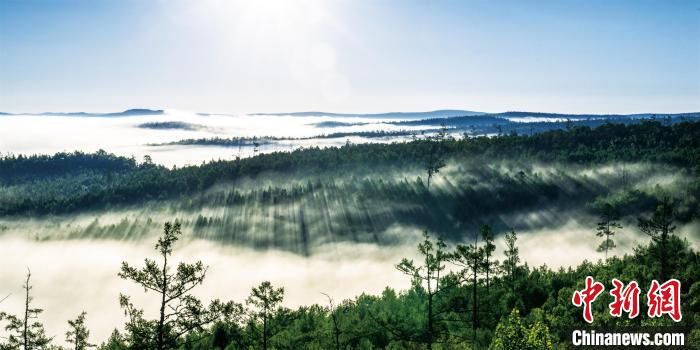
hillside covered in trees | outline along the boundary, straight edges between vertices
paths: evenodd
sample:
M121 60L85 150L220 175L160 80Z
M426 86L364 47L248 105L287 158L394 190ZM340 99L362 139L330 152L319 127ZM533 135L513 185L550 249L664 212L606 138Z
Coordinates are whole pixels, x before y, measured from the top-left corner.
M253 288L246 301L213 301L207 306L190 293L206 278L208 267L199 262L168 265L181 231L179 223L167 223L156 245L157 260L146 259L143 268L122 263L119 277L133 282L159 297L160 304L134 305L128 295L120 295L119 302L125 314L125 325L114 324L115 329L110 338L96 348L105 350L133 349L468 349L566 349L571 329L587 327L578 308L571 306L571 295L582 287L587 275L607 284L614 278L637 282L645 288L655 279L662 281L672 276L681 282L682 319L679 324L667 317L646 318L647 305L641 303L641 318L611 317L607 307L613 298L605 293L594 305L593 314L597 326L609 329L630 330L651 327L659 331L686 331L685 345L697 346L700 339L700 255L670 231L649 229L650 240L639 245L633 254L591 262L586 261L574 268L552 270L546 266L532 267L520 261L517 232L505 234L505 260L494 261L494 233L489 225L482 226L473 243L450 246L425 234L424 241L417 246L422 259L397 261L396 268L413 281L411 289L399 291L388 288L380 295L361 295L353 299L336 301L330 294L326 305L310 305L292 309L282 306L285 290L265 281ZM27 273L25 285L26 310L20 315L0 313L6 336L0 340L1 349L62 349L52 343L60 340L46 334L41 321L41 300L32 299L31 273ZM67 323L65 338L71 349L87 349L92 347L89 328L89 315L82 313ZM641 227L649 223L673 225L672 209L666 211L668 203L661 203L652 216L639 218ZM159 311L157 319L150 319L144 316L144 310Z
M428 139L405 143L352 145L336 148L310 148L288 152L279 152L233 161L213 161L202 165L170 169L153 164L147 160L141 163L134 159L115 156L102 151L92 154L78 152L57 154L50 156L5 155L0 161L0 185L4 194L0 207L0 215L31 214L56 214L112 205L136 203L147 200L172 198L207 189L219 183L267 173L282 173L288 176L317 174L327 172L331 175L351 171L358 174L374 170L384 172L408 168L423 168L434 151L436 141ZM479 137L460 140L444 140L439 142L441 156L461 164L504 159L526 162L560 162L564 164L603 164L609 162L654 162L691 169L700 168L700 139L700 122L687 122L666 126L655 120L633 125L607 124L597 128L577 127L567 131L560 130L531 135L507 135L496 137Z
M508 134L491 137L472 137L456 140L443 133L407 142L302 149L228 161L214 161L195 166L165 168L150 161L116 156L108 153L61 153L49 156L4 155L0 161L0 236L23 236L37 241L88 238L157 241L155 255L140 266L125 263L116 268L119 277L158 297L159 304L138 305L128 294L116 300L124 312L123 322L114 315L114 334L108 339L90 339L90 314L80 314L66 324L65 341L75 348L123 349L564 349L572 327L587 326L571 299L589 275L611 288L611 280L636 281L645 291L653 279L664 281L674 277L681 282L682 321L645 317L647 306L641 302L641 318L611 317L607 309L611 296L605 292L594 304L595 325L606 327L670 326L687 331L687 344L700 342L700 255L693 247L693 225L700 216L700 123L647 121L637 124L605 124L595 128L580 126L528 135ZM198 261L177 263L177 241L184 236L263 249L282 249L304 256L313 256L315 246L344 241L390 246L405 239L400 232L411 229L426 232L418 247L418 258L392 262L412 285L405 291L388 287L379 295L364 294L342 301L329 294L327 304L285 308L285 290L266 281L254 287L248 300L214 300L207 304L193 294L206 278L209 269L231 269L232 279L240 266L208 266ZM558 228L574 218L591 233L580 240L595 241L601 259L566 268L531 266L521 260L518 233L535 228ZM42 300L33 297L33 275L27 274L23 296L25 308L22 313L6 313L0 300L0 349L58 348L64 336L45 332L42 322ZM619 238L642 236L630 254L619 254L615 248ZM690 226L690 241L679 232ZM504 251L496 251L496 242L503 242Z
M165 168L146 159L142 162L101 152L90 154L77 152L43 156L8 155L0 159L0 230L21 229L21 218L38 216L64 218L103 211L124 212L124 220L116 224L94 221L91 225L71 226L70 237L98 237L109 236L138 237L157 230L162 221L155 220L165 211L177 214L176 218L196 236L227 242L288 249L307 255L311 241L330 234L339 239L385 244L393 240L382 233L396 224L429 230L446 239L459 239L465 230L477 229L484 222L489 222L498 230L559 226L569 218L586 216L595 217L605 204L613 205L620 215L630 220L653 209L656 199L669 195L679 202L678 218L683 224L699 217L700 122L686 122L668 126L654 120L632 125L607 124L597 128L577 127L531 135L508 135L455 140L443 135L401 143L348 145L336 148L309 148L292 152L280 152L231 161L215 161L196 166Z

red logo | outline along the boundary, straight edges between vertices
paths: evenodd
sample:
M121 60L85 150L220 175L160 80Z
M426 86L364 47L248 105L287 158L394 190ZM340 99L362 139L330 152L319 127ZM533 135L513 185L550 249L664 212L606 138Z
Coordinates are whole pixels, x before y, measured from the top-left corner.
M583 317L586 322L591 323L593 322L593 319L591 307L592 304L598 296L605 288L603 284L599 282L594 282L593 277L587 275L586 280L586 288L580 291L577 291L573 294L572 301L575 306L579 307L583 304Z
M680 303L681 282L676 279L672 279L661 284L654 279L647 294L648 316L652 318L667 315L676 322L680 322L682 318ZM640 314L639 297L641 290L637 282L633 281L626 285L618 279L612 278L613 289L608 293L615 299L609 305L609 312L612 317L622 317L623 312L628 313L628 318L633 319ZM575 291L572 298L572 303L577 307L583 307L583 319L588 323L593 323L592 304L605 288L603 284L594 280L592 276L587 276L584 289Z
M622 317L622 311L627 312L630 319L635 318L639 313L639 295L641 291L636 281L632 281L624 288L624 283L614 278L612 281L614 287L609 293L614 297L614 301L609 304L610 315L614 317Z
M648 304L648 316L653 318L656 317L661 317L665 314L668 314L675 322L679 322L682 318L680 304L680 296L681 282L675 279L672 279L660 285L656 280L652 281L650 290L647 294Z

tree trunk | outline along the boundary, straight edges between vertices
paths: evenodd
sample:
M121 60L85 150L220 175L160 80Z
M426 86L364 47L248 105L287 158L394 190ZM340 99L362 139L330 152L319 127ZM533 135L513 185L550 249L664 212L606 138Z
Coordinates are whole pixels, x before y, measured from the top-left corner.
M263 350L267 350L267 313L263 318Z
M166 303L167 283L167 256L168 255L164 254L164 261L162 273L163 275L162 287L160 312L160 316L157 331L157 349L164 350L164 334L165 312Z
M432 349L433 322L432 301L433 296L431 282L431 272L427 257L426 258L427 285L428 298L427 331L427 349L430 350Z
M473 264L472 289L472 331L473 329L472 341L475 342L476 329L478 325L478 318L477 295L477 272L479 264L478 247L478 236L479 235L475 234L474 247L474 260Z
M489 257L487 254L486 261L486 281L487 297L489 294L489 288L490 284L489 280L490 264Z
M430 350L432 349L433 335L433 329L432 308L432 296L433 295L429 294L428 299L428 334L427 349Z
M475 333L477 326L477 312L478 314L477 307L477 272L475 264L473 268L472 285L472 321L473 339L474 342L475 338ZM476 264L476 257L474 263Z
M608 220L606 224L606 232L605 253L605 260L607 263L609 244L610 226L610 221Z
M661 241L661 267L660 276L661 280L660 283L664 283L666 279L667 275L667 248L668 234L669 228L668 230L669 225L664 225L662 232Z
M29 350L28 328L29 312L29 288L29 282L31 274L28 270L25 286L26 295L25 298L25 306L23 330L23 339L24 349Z
M335 340L336 350L340 350L339 335L339 329L337 325L337 319L336 321L334 316L334 322L335 336Z

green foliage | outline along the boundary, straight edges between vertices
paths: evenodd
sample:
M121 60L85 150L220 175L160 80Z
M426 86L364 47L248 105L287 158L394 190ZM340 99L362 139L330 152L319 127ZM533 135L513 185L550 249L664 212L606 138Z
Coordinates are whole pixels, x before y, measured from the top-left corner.
M518 309L513 309L510 315L497 325L494 335L494 338L489 348L491 350L508 350L525 349L529 334L526 328L523 324Z
M75 320L68 320L69 329L66 333L66 342L72 345L71 348L75 350L85 350L91 347L96 347L88 342L90 332L86 326L85 323L86 312L82 312Z
M547 325L539 321L535 321L529 327L524 323L517 308L516 308L497 325L489 350L547 350L554 349L550 333Z
M213 300L207 308L196 298L190 294L191 290L202 283L206 275L207 268L200 262L190 264L182 262L178 264L175 273L171 272L171 267L168 262L173 250L173 246L181 233L181 227L179 223L172 224L168 222L164 226L164 230L155 247L162 259L161 267L153 260L145 258L145 266L139 269L133 267L123 261L119 277L133 281L148 291L157 293L160 299L159 320L144 320L144 312L133 305L128 296L120 295L120 304L129 318L126 327L129 336L130 348L141 349L156 349L161 350L175 347L179 338L195 331L203 331L205 326L220 320L228 318L241 313L241 306L231 302L222 302L218 300Z
M667 248L669 239L676 227L673 222L675 217L676 207L668 197L664 197L658 205L650 218L642 217L638 218L638 225L640 230L652 238L654 242L658 243L658 248L654 252L659 261L659 276L661 280L665 280L669 275L669 255L671 254Z
M613 277L626 281L636 280L645 291L652 279L657 279L659 261L655 252L661 249L661 242L653 240L636 248L634 254L614 256L596 263L584 262L577 267L552 271L546 267L532 268L519 263L516 232L506 234L505 258L499 269L495 269L488 290L483 267L485 243L457 247L452 251L442 242L426 235L418 248L422 258L419 263L404 259L398 267L415 281L410 289L398 292L388 288L379 295L362 295L325 308L317 305L303 306L293 309L282 307L284 290L266 282L254 287L247 302L247 313L235 306L232 313L215 313L200 304L177 317L164 319L164 348L188 350L223 349L422 349L429 347L436 349L551 349L562 342L569 328L586 326L581 316L581 310L570 305L573 291L582 288L585 276L591 276L607 285ZM700 254L690 249L688 243L675 236L669 236L665 247L669 252L668 267L670 275L681 281L683 320L677 325L690 329L688 341L697 339L700 326ZM103 350L158 349L159 320L145 319L142 311L121 297L128 317L122 331L116 331L98 348ZM665 318L651 319L640 317L633 320L610 317L607 308L612 296L603 293L592 306L596 325L603 327L630 325L669 325L674 323ZM13 340L0 344L0 349L22 349L23 318L3 314L3 321L11 321L5 329ZM82 313L75 321L69 321L68 342L77 348L75 341L88 346L88 333ZM157 243L159 254L169 257L179 234L176 225L171 225ZM41 344L32 348L50 348L50 340L45 336L40 323L33 319L30 343ZM459 267L462 262L465 269L450 273L445 266ZM36 317L40 311L29 305L30 317ZM175 273L166 273L171 282L179 279ZM641 314L646 314L646 305L641 302ZM164 264L151 272L162 273ZM475 284L472 267L476 267L477 275ZM27 290L32 289L26 281Z
M446 325L437 317L449 311L446 304L440 299L445 292L458 286L460 281L457 277L443 274L446 267L445 263L451 259L451 255L445 251L446 245L440 238L434 243L426 231L424 234L424 240L418 246L418 250L423 257L423 261L419 265L408 259L404 259L395 267L401 272L411 277L416 292L423 297L424 302L420 305L425 314L421 317L423 326L412 325L410 330L405 328L397 328L386 323L385 327L393 328L394 334L400 334L400 340L423 343L431 350L435 342L445 339Z
M611 237L615 235L615 230L623 228L618 222L619 218L612 205L605 203L600 213L600 220L597 226L596 235L599 237L605 237L605 238L598 248L598 252L605 252L605 258L607 259L608 255L608 251L612 249L616 246Z
M516 282L518 279L518 273L520 260L519 253L519 249L516 244L517 240L517 235L513 229L511 232L505 234L504 241L505 239L505 247L504 254L505 258L501 267L504 274L504 278L509 287L508 290L510 298L516 297Z
M213 161L202 165L170 169L146 162L139 164L132 158L117 157L102 151L92 154L76 153L59 153L52 156L5 156L0 159L0 187L4 192L0 205L0 215L63 213L127 204L142 203L149 200L176 198L205 190L218 183L274 172L290 175L302 173L318 173L378 170L382 171L429 166L433 175L442 166L435 160L450 159L459 163L467 161L480 162L500 159L581 164L600 164L613 161L658 162L690 169L700 169L700 161L696 155L700 152L700 122L683 122L668 126L656 121L649 121L638 124L606 124L594 129L587 127L574 127L567 131L558 130L532 135L507 135L495 137L474 137L457 140L417 140L413 142L385 144L363 144L333 148L308 148L290 153L277 152L235 161ZM690 188L698 194L698 184Z
M33 288L30 283L31 272L28 270L25 282L23 288L25 292L24 307L24 313L19 316L8 314L4 312L0 312L0 321L7 321L4 328L7 333L6 343L0 343L0 349L5 350L19 350L20 348L24 350L41 349L49 345L52 339L46 336L43 324L38 321L38 316L45 310L32 307L33 298L30 293Z
M0 160L0 216L34 213L64 213L110 205L139 204L149 200L183 198L174 208L194 211L189 225L199 237L225 235L229 227L246 228L229 217L210 217L197 213L206 204L233 207L255 201L279 218L271 235L276 240L282 232L297 230L308 240L313 215L296 204L313 197L340 203L345 224L334 228L336 234L349 235L385 228L403 218L420 227L436 227L437 240L425 235L418 247L421 260L403 259L396 268L413 280L410 289L399 291L387 288L379 295L362 295L325 307L313 305L289 309L282 306L284 290L266 282L253 288L245 310L242 304L215 300L207 307L190 292L204 281L208 269L201 262L173 264L169 262L182 231L181 223L167 223L155 247L161 261L147 259L141 268L123 263L118 275L160 296L157 319L146 319L144 309L133 305L129 297L122 295L119 301L127 317L125 324L98 348L103 349L405 349L434 348L549 349L563 341L567 328L584 326L580 310L571 305L572 292L581 288L586 275L606 284L614 277L626 282L636 280L644 291L653 279L677 278L682 284L682 326L693 330L688 339L700 339L700 335L700 255L674 234L676 223L699 217L700 123L680 123L669 127L653 121L635 125L605 125L595 129L572 126L566 131L555 131L529 136L507 135L489 138L426 140L385 145L359 145L268 154L237 161L216 161L198 166L168 169L151 163L106 154L62 153L52 156L6 156ZM596 234L604 239L601 250L610 250L625 218L639 215L638 228L652 238L647 244L638 245L632 253L554 271L546 266L532 267L521 263L515 230L505 234L504 261L494 260L495 238L508 227L497 219L498 215L536 209L543 211L558 209L567 196L574 196L600 216ZM226 192L204 191L216 184L268 172L297 173L420 169L443 156L452 160L461 172L472 161L503 159L517 160L517 168L480 167L473 177L461 178L450 184L461 190L449 192L437 187L428 192L422 181L361 178L342 184L312 180L297 184L246 191L236 188ZM536 161L594 165L620 161L656 162L677 167L689 179L673 191L632 186L634 175L623 171L618 188L581 174L541 173L524 164ZM23 317L0 313L7 335L0 349L48 347L50 342L37 318L42 310L31 306L30 284L26 276L26 310ZM593 312L597 324L602 326L671 324L667 319L630 319L610 317L607 307L611 297L605 294L595 302ZM84 313L68 324L67 341L79 350L89 346ZM104 229L97 220L86 229L98 236L108 231L131 235L135 224L126 221ZM389 215L370 216L389 201L405 204ZM474 242L451 247L448 238L462 238L473 233ZM428 180L443 167L434 162L428 172ZM296 208L293 214L275 211L283 206Z
M110 336L99 348L101 350L125 350L129 348L126 341L124 336L122 336L118 330L114 330Z
M494 269L495 266L498 266L498 262L491 259L492 255L496 248L493 242L494 235L492 229L490 225L483 225L480 230L481 237L484 243L483 250L483 264L482 268L485 274L486 281L486 285L487 293L490 285L490 275Z
M427 189L430 190L431 179L446 165L444 157L445 157L445 148L443 142L447 135L447 129L445 125L442 125L441 129L433 137L429 137L425 140L428 144L428 156L425 162L424 167L427 173Z
M253 288L250 296L246 301L250 308L250 318L247 326L256 334L260 345L263 350L268 350L271 339L279 330L279 321L286 316L286 310L278 308L280 304L283 300L284 296L284 288L276 288L268 281L264 281L257 287Z
M549 350L554 349L551 338L551 335L547 326L548 325L538 321L532 324L528 332L526 344L526 349L539 350Z

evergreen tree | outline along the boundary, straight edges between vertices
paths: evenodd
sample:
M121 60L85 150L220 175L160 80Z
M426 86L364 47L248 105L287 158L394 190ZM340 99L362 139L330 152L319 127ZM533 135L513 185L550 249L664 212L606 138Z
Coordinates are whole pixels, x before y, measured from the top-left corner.
M129 348L123 335L121 334L115 329L111 334L109 338L104 343L99 346L99 350L125 350Z
M612 238L611 237L615 235L615 230L623 227L618 223L619 217L611 204L605 202L600 214L600 220L597 225L596 235L599 237L605 237L604 241L600 245L597 249L598 252L605 252L605 258L607 261L608 255L608 251L616 246Z
M264 281L258 287L254 287L247 301L248 306L252 306L250 324L261 339L262 349L267 350L270 345L270 339L276 334L275 326L273 323L274 315L279 312L279 306L283 300L284 296L284 288L274 288L269 281ZM262 329L257 326L259 322Z
M66 342L72 345L71 349L78 350L84 350L96 346L88 342L90 332L85 325L86 312L82 312L75 320L68 320L69 329L66 333Z
M503 269L506 274L508 280L509 290L513 296L516 294L516 283L517 275L516 277L519 261L520 263L519 250L516 244L517 238L516 232L512 229L511 232L505 235L506 248L504 251L505 259L502 266Z
M448 289L454 287L457 283L445 281L441 275L445 269L445 263L450 260L451 255L445 251L446 245L443 240L439 239L435 242L431 240L429 234L425 231L423 241L418 245L418 249L424 260L418 265L411 260L405 258L395 267L401 272L413 278L413 285L422 287L425 291L427 305L425 317L425 328L423 335L419 336L419 341L426 344L427 349L431 349L439 334L436 328L436 317L439 312L436 306L438 295Z
M196 287L202 284L206 275L207 269L200 260L194 264L178 263L175 273L170 270L169 259L172 254L174 244L181 234L181 225L177 222L173 224L165 222L163 235L159 238L155 247L162 259L161 267L153 260L145 258L145 266L139 269L133 267L123 261L119 277L133 281L141 286L147 291L153 291L159 295L159 318L155 321L148 321L143 318L143 310L135 308L128 296L120 295L120 304L130 318L127 324L127 329L132 335L132 342L136 341L140 346L148 348L152 346L159 350L176 347L178 338L192 331L202 331L203 327L216 321L228 317L240 311L240 306L230 302L224 303L218 300L212 301L208 308L203 306L202 302L189 293Z
M474 234L474 240L473 244L467 245L458 245L452 257L452 262L462 268L461 275L466 276L471 279L472 299L471 309L472 317L471 323L472 325L472 342L476 342L476 331L479 326L479 313L478 290L478 279L479 275L483 270L485 253L484 249L478 246L478 234Z
M426 140L429 146L428 154L428 158L426 161L425 167L427 174L427 189L430 190L431 180L435 174L439 173L440 169L445 166L444 152L443 148L444 148L443 142L447 136L447 128L443 123L440 129L434 137L428 137Z
M23 287L25 294L23 314L20 316L11 315L4 312L0 312L0 321L6 320L7 324L4 329L8 334L6 344L0 344L0 349L21 349L26 350L41 349L49 345L52 339L46 336L43 324L38 321L38 317L43 311L43 309L32 307L33 298L31 294L32 287L30 283L31 272L28 268L25 283L24 281Z
M656 245L656 249L660 265L660 280L665 281L669 274L669 258L668 245L670 237L675 229L674 221L675 211L675 205L668 197L664 197L658 205L650 218L644 217L638 218L638 225L641 231L650 236Z
M527 336L527 329L523 323L518 310L517 309L513 309L509 316L508 316L497 325L489 350L522 350L526 348Z
M543 322L538 320L533 323L530 327L528 331L526 342L526 349L531 350L553 350L554 348L552 341L552 336L549 331L549 327Z
M490 275L493 269L493 267L498 265L498 261L491 260L492 255L496 248L493 242L493 233L490 225L482 225L480 231L483 242L484 240L483 255L483 270L485 274L485 279L487 294L489 293L490 283Z
M333 327L333 334L334 346L336 350L341 350L340 339L341 332L340 328L339 323L338 309L334 304L334 300L328 294L322 293L328 298L329 304L328 310L330 314Z
M548 327L540 321L536 321L529 327L524 323L517 308L514 308L509 315L505 318L497 325L489 350L550 350L554 349Z

